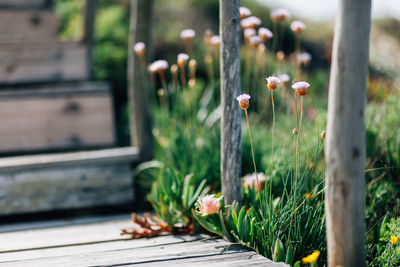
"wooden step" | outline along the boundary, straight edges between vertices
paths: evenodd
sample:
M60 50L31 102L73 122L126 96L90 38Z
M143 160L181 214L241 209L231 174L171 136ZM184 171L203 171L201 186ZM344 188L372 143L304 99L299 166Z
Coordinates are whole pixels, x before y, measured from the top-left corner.
M26 42L15 42L11 40L6 43L0 43L0 84L13 84L56 82L75 81L83 81L89 79L89 75L87 59L87 47L81 43L77 42L36 42L32 43Z
M55 13L49 10L8 10L0 9L0 43L6 42L32 42L37 41L41 42L50 41L58 41L58 30L59 26L58 19ZM0 8L1 6L1 0L0 1Z
M101 206L127 205L132 204L134 197L131 170L131 165L139 160L139 150L134 147L126 147L89 151L37 155L0 158L0 216L68 209L87 208Z
M43 151L105 147L110 147L115 144L114 121L112 98L109 84L100 82L84 82L80 83L66 83L50 85L27 87L23 89L6 89L0 90L0 153Z

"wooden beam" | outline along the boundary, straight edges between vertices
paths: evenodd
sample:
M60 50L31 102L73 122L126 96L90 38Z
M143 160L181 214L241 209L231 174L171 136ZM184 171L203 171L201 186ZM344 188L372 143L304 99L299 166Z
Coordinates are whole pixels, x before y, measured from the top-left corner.
M335 29L333 51L333 60L331 70L329 93L328 116L326 140L326 177L327 181L326 198L327 239L328 251L328 266L365 266L364 192L365 188L364 173L366 152L365 151L365 135L364 112L365 108L367 83L371 5L371 0L340 0L339 9Z
M241 182L240 178L241 168L241 111L236 101L236 97L241 93L240 80L240 20L239 11L240 1L236 0L228 1L224 0L220 0L220 28L219 30L221 39L220 52L221 99L222 105L221 134L221 175L222 191L226 203L231 203L236 200L241 203Z
M130 33L128 48L128 86L129 84L128 92L130 116L130 122L131 144L140 148L140 152L143 160L149 160L152 158L153 150L153 141L151 121L149 107L150 103L149 98L149 89L144 86L146 77L144 77L143 73L147 73L147 70L141 71L140 61L135 55L133 49L134 44L138 42L145 42L147 51L149 50L151 37L153 0L131 0Z
M94 70L93 53L94 40L95 30L95 24L96 12L97 0L86 0L85 8L84 25L84 33L83 42L86 44L87 48L87 64L89 76L89 80L93 78L93 68Z

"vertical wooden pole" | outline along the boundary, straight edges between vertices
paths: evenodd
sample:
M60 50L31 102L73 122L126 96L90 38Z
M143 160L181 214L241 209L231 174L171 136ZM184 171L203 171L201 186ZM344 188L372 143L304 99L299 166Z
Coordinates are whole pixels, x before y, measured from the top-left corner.
M371 0L340 0L335 30L329 92L328 117L326 140L326 161L327 165L326 176L327 181L326 200L327 237L328 247L328 266L341 266L348 267L365 266L364 192L365 188L364 174L366 153L365 148L365 136L364 113L366 101L366 92L368 67Z
M128 48L128 87L128 93L130 117L131 144L140 148L141 156L141 160L151 160L153 153L153 141L151 121L149 107L150 104L148 88L143 87L146 83L141 80L146 78L142 75L147 71L141 71L141 66L140 61L135 55L133 49L134 44L138 42L144 42L146 46L146 50L149 50L151 38L153 0L131 0L130 33Z
M93 61L93 45L94 41L95 23L95 16L96 10L97 0L86 0L85 4L84 27L84 31L83 42L86 44L87 48L87 64L89 80L93 79L93 70L94 66Z
M241 111L237 103L236 98L241 93L240 68L240 19L239 12L240 0L220 0L220 25L219 32L221 38L220 53L221 98L222 106L221 133L221 175L222 191L226 203L229 204L236 200L240 205L241 199L241 183L240 179L241 167Z

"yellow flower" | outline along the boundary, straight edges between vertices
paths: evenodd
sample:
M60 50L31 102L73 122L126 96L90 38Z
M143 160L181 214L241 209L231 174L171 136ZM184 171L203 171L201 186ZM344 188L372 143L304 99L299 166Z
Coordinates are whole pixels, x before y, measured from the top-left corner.
M314 251L314 252L306 257L305 256L302 260L302 262L306 264L307 263L313 263L317 261L320 254L320 252L318 251Z
M392 245L396 245L398 241L398 236L391 236L391 243Z

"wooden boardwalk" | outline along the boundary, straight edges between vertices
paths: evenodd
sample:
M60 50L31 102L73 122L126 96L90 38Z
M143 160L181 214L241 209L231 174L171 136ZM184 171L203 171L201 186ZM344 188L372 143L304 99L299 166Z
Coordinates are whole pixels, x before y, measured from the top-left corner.
M129 219L123 216L109 218L91 218L68 221L57 221L40 223L0 226L0 266L132 266L202 266L206 265L213 266L259 266L282 267L289 266L282 263L275 263L253 252L231 244L221 239L213 239L206 235L194 235L164 236L132 240L124 236L120 236L120 228L133 227Z

